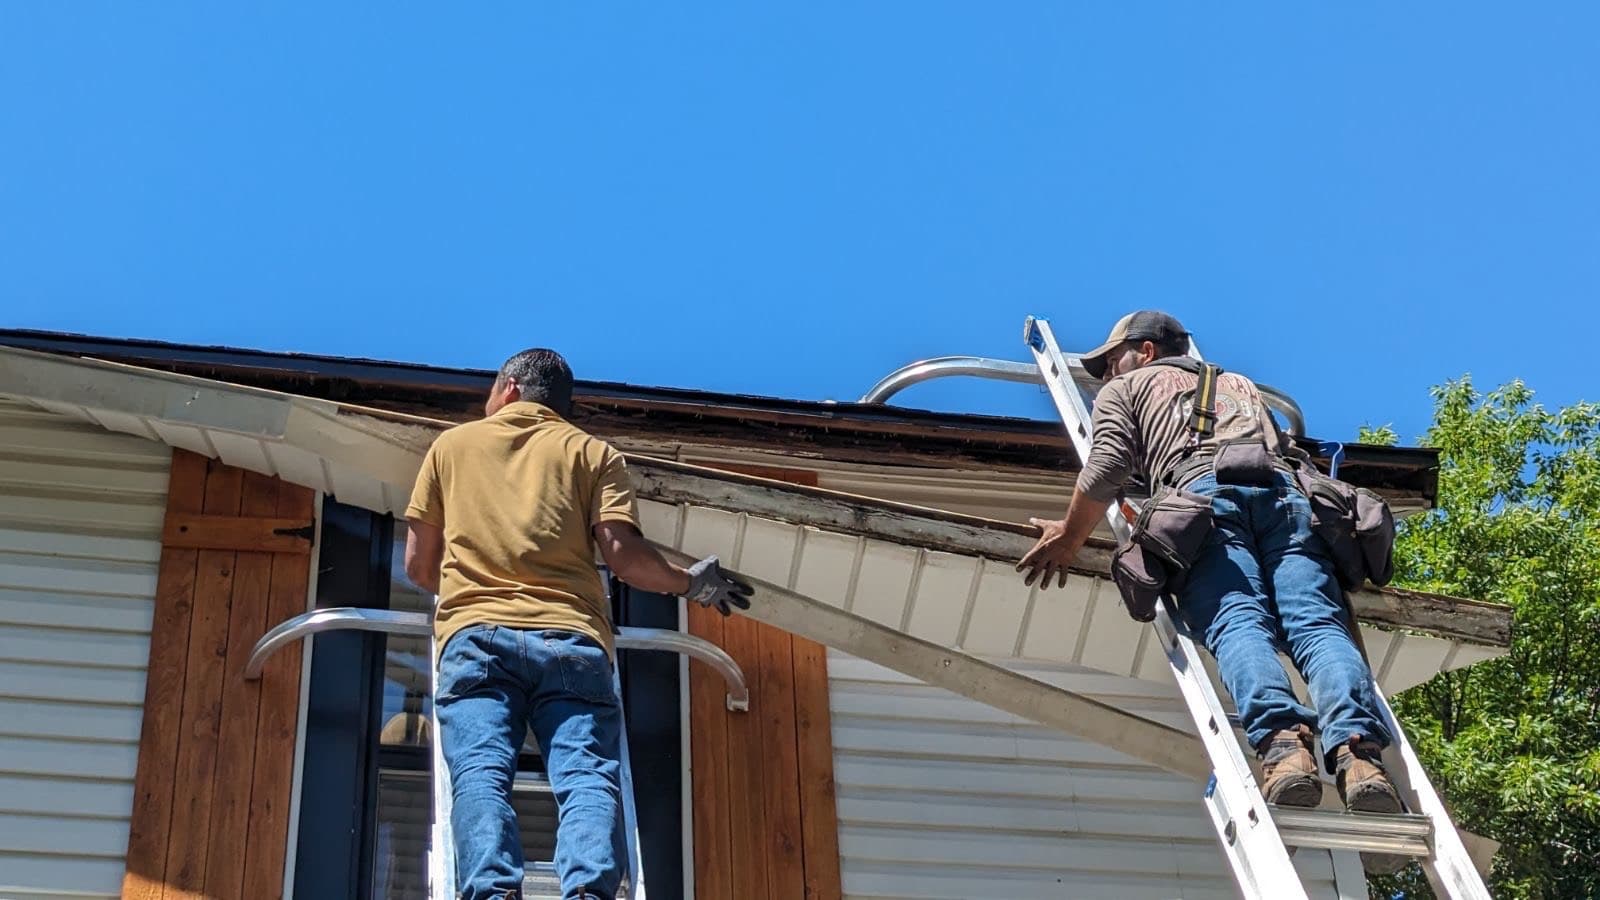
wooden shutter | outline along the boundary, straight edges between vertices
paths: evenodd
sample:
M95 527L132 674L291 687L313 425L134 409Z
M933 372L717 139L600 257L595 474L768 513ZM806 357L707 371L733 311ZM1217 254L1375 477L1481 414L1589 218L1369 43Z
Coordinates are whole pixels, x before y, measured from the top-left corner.
M182 898L276 898L282 896L302 655L298 643L275 654L260 681L244 681L243 670L254 644L269 627L306 609L315 496L313 491L177 449L173 456L158 582L123 897L151 900Z

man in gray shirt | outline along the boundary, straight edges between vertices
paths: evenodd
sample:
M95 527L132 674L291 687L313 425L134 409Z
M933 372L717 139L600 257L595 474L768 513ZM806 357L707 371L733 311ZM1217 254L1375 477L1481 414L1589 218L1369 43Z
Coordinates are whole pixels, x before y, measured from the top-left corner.
M1215 524L1178 597L1178 613L1216 658L1223 683L1233 697L1249 741L1264 761L1263 791L1270 802L1309 807L1319 804L1322 790L1313 749L1314 729L1322 735L1326 762L1349 809L1371 812L1399 812L1402 804L1380 761L1380 751L1392 740L1368 666L1353 641L1340 587L1326 545L1312 531L1312 511L1285 458L1291 449L1249 378L1226 372L1218 378L1214 439L1200 445L1190 424L1198 378L1193 366L1176 364L1188 354L1189 335L1175 318L1160 312L1140 310L1119 320L1106 343L1082 359L1087 371L1106 382L1094 404L1091 447L1064 520L1033 520L1044 534L1018 565L1029 584L1065 583L1066 570L1124 486L1136 474L1153 486L1166 484L1210 497ZM1231 483L1210 465L1212 449L1222 443L1253 440L1266 445L1268 464L1251 483ZM1315 712L1299 701L1277 656L1282 646L1305 677Z

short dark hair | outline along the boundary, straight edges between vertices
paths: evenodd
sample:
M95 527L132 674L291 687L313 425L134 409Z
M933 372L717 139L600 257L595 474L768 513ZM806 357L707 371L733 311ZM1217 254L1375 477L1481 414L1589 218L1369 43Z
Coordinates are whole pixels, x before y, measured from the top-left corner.
M1176 333L1166 333L1158 338L1150 339L1156 349L1159 358L1187 355L1190 348L1190 335L1184 331Z
M571 412L574 379L571 368L560 354L552 350L541 348L532 348L520 352L509 358L499 370L498 379L516 381L521 401L542 403L561 416L568 416Z

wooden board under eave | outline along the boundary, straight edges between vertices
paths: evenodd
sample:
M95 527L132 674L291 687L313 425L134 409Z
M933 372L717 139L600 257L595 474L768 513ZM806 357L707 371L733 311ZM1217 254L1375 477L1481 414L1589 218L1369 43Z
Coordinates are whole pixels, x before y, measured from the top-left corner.
M162 550L133 813L122 896L148 900L280 898L284 872L300 673L298 646L275 657L261 682L245 682L241 672L255 642L272 625L305 609L310 562L303 547L288 548L276 538L222 549L196 549L180 536ZM168 499L169 533L184 534L175 524L219 517L234 521L220 529L230 535L270 534L288 517L309 522L315 501L312 491L178 450L174 452Z

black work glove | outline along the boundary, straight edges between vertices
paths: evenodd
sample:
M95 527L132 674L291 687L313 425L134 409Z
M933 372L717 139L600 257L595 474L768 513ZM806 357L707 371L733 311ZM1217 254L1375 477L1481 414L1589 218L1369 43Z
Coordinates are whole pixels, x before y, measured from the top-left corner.
M723 571L717 556L710 556L689 567L687 571L691 579L689 587L683 595L686 599L708 608L715 607L725 616L731 613L731 605L745 610L750 608L750 600L753 590L751 586Z

